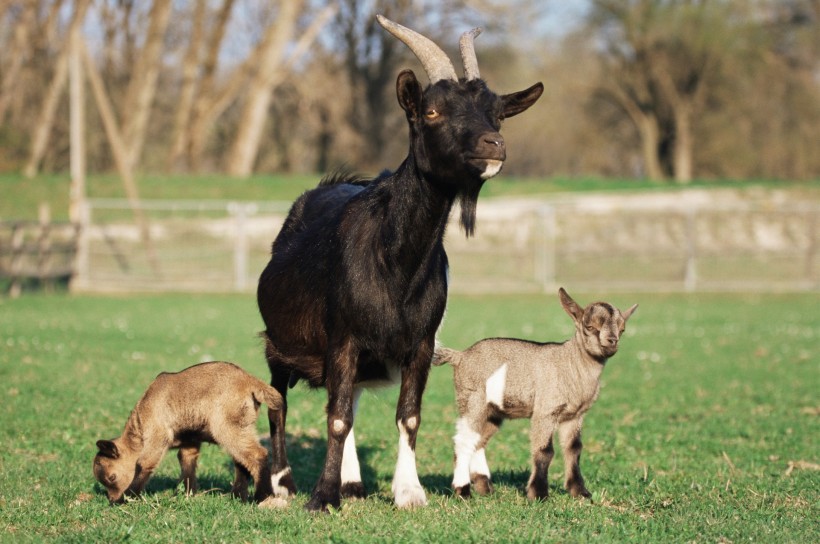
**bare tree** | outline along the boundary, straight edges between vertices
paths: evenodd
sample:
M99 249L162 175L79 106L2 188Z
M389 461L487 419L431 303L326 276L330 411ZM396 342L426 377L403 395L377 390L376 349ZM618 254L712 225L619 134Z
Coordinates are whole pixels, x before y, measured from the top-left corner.
M594 0L590 20L606 44L604 80L599 92L610 97L621 106L634 124L641 138L645 168L649 179L660 179L670 173L678 183L688 183L693 175L694 134L693 119L703 107L707 91L721 62L735 54L734 43L739 33L733 24L736 7L734 3L715 0L684 0L673 2L666 0Z
M33 2L26 3L22 6L12 11L13 2L8 0L1 5L3 16L13 27L11 41L5 45L2 57L2 83L0 83L0 122L3 121L10 106L20 80L19 76L28 52L31 32L35 30L36 9L37 5Z
M191 19L191 28L188 46L182 61L181 80L178 105L174 119L171 151L168 158L168 166L172 170L185 151L186 141L186 125L190 122L197 90L198 80L197 76L200 69L200 53L203 48L203 41L205 37L205 17L207 13L205 0L196 0Z
M302 10L303 4L301 0L288 0L281 3L275 20L267 29L259 47L259 61L249 81L239 122L237 133L227 159L227 172L235 176L246 177L252 172L266 120L269 105L274 87L285 78L287 67L303 55L317 37L319 31L326 23L336 10L336 5L332 2L314 18L311 24L302 34L295 44L294 51L286 55L286 47L297 30L297 20Z
M122 115L123 137L127 148L129 168L133 170L138 163L145 137L145 133L157 85L164 48L164 37L171 13L172 4L171 0L154 0L149 15L149 24L143 45L133 67L131 77L121 109Z
M210 32L201 44L205 49L199 77L195 83L196 89L188 121L175 139L171 157L173 162L179 159L178 153L184 153L188 167L196 171L201 170L201 157L204 150L206 138L213 123L239 90L242 80L239 76L245 69L246 64L256 59L253 54L228 77L226 86L221 88L216 80L219 56L235 0L223 0L213 19ZM198 50L200 45L192 42L191 47Z
M45 153L53 126L58 103L65 90L68 72L69 54L71 50L69 43L72 37L82 24L91 0L77 0L68 30L62 40L62 45L59 49L59 53L55 61L55 70L47 92L37 121L34 127L29 156L29 160L23 170L24 175L30 178L35 176Z

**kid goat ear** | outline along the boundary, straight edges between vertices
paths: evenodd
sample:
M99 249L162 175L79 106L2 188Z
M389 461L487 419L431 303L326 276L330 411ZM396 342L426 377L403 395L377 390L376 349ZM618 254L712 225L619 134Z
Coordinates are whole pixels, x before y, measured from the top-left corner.
M99 450L99 454L103 456L108 458L115 459L119 458L119 452L115 443L109 440L99 440L95 443Z

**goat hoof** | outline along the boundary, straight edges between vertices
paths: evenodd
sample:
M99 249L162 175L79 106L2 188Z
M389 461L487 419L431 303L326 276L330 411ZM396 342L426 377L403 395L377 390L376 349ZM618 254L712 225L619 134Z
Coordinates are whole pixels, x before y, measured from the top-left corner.
M465 499L469 499L471 496L471 484L465 484L467 485L454 487L454 495L461 498Z
M297 489L291 473L288 466L284 474L277 476L273 476L271 479L272 488L275 496L286 499L295 495L297 491Z
M258 508L263 509L282 509L287 508L288 504L287 500L277 497L271 495L265 499L258 502Z
M315 495L305 504L305 510L316 513L329 513L329 507L339 509L340 500L332 501Z
M487 495L493 492L493 487L489 478L485 475L481 475L477 474L473 476L473 485L475 489L476 494L481 495Z
M420 485L416 486L411 486L395 489L395 503L398 508L403 509L407 509L417 507L426 506L427 502L426 495L423 488Z
M548 489L540 489L534 486L530 486L527 491L527 498L532 501L546 500L549 496Z
M582 487L572 487L568 489L569 493L572 497L591 500L592 495L585 487L581 486Z
M341 496L344 498L360 499L364 499L366 495L365 489L362 482L347 482L342 485L341 490Z

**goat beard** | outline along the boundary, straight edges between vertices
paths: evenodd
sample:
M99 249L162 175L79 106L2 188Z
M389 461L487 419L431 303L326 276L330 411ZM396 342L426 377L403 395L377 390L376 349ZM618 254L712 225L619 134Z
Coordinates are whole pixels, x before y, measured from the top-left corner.
M466 186L460 190L457 196L461 212L460 222L467 238L474 235L475 229L477 203L478 197L484 181L479 179L467 182Z

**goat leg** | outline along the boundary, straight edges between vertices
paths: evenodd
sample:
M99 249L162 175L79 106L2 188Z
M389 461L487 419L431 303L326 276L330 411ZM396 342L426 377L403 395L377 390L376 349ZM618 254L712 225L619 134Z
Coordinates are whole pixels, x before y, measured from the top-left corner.
M395 504L400 508L409 508L427 505L426 494L418 478L415 449L418 430L420 426L421 402L423 392L425 388L433 353L435 339L433 335L423 343L408 364L402 365L402 376L396 418L399 435L398 457L392 485Z
M351 338L345 338L336 349L330 349L327 367L329 370L326 383L328 393L327 424L328 445L324 467L319 479L305 508L310 511L328 511L328 506L339 508L341 496L341 473L344 445L353 424L354 383L359 352L354 346Z
M239 499L244 502L248 500L248 489L251 476L249 471L240 463L236 460L234 460L235 472L234 482L232 483L231 492L233 497Z
M200 443L180 445L177 455L181 469L181 481L184 485L186 496L190 496L196 493L198 489L198 485L196 477L197 463L200 452Z
M548 470L554 456L553 437L555 425L551 418L533 417L530 431L532 463L532 472L527 487L527 497L531 500L538 500L545 499L549 496L548 475Z
M354 422L345 441L344 445L341 474L341 496L344 498L365 498L366 494L362 481L360 467L357 455L354 432L355 422L360 397L363 391L363 387L357 387L354 389L353 404L353 416Z
M561 424L560 429L560 435L565 467L565 487L571 496L576 497L591 498L591 493L586 489L580 468L580 458L582 450L581 432L582 418L578 418Z
M292 475L290 466L287 459L285 429L287 414L287 401L288 383L290 379L290 371L284 371L277 367L276 361L269 360L269 364L272 374L271 384L280 394L282 398L281 408L277 410L268 407L268 416L270 428L270 438L272 454L271 469L271 483L275 497L286 498L296 493L296 487Z

